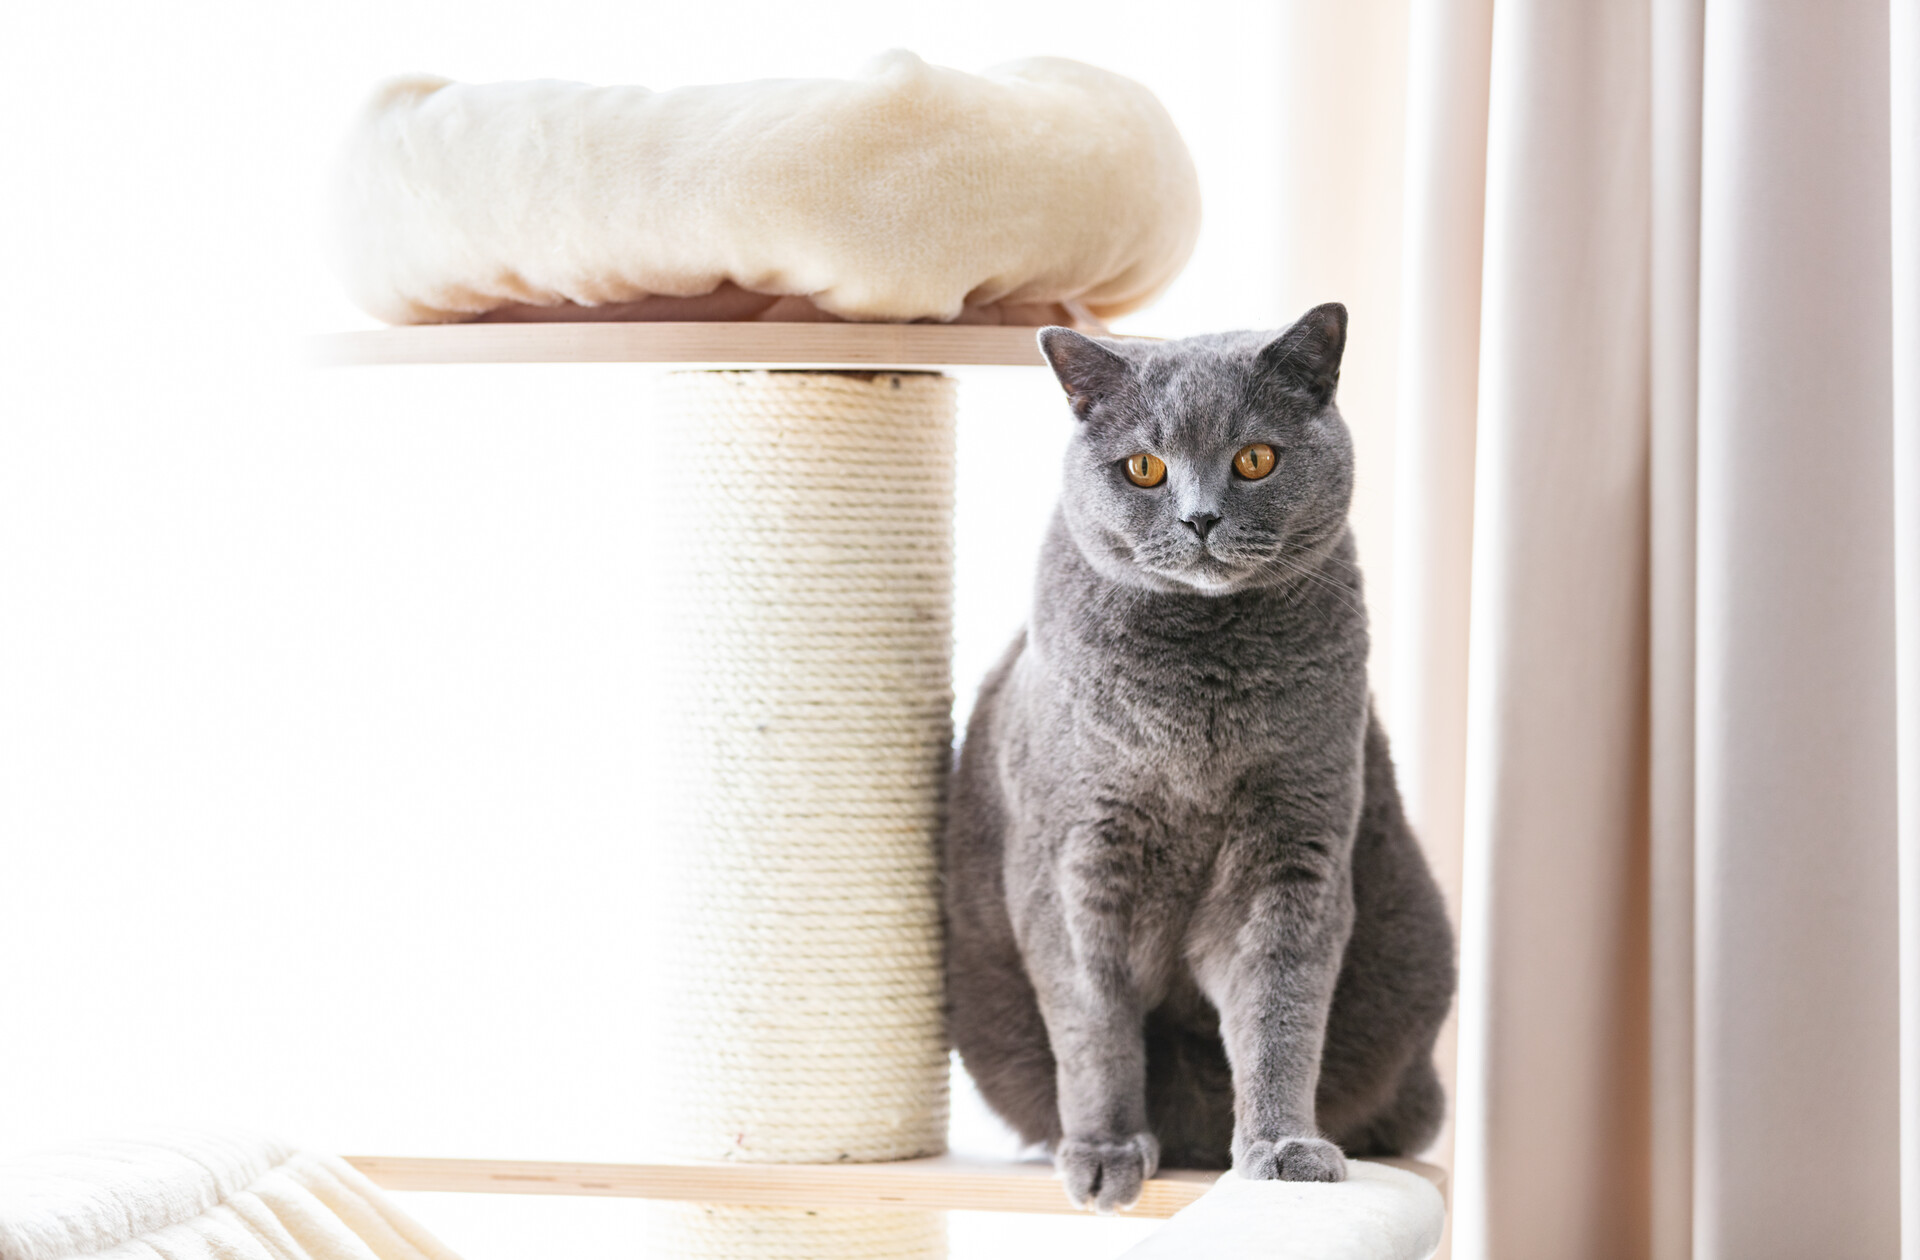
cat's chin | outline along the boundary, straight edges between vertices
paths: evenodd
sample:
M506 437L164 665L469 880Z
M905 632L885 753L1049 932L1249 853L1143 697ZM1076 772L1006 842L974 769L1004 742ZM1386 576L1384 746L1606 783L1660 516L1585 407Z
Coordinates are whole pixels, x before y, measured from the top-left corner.
M1242 592L1257 584L1261 574L1257 571L1248 571L1214 561L1210 563L1191 564L1174 571L1150 571L1157 588L1170 593L1189 593L1210 596L1223 596Z
M1171 572L1162 575L1188 590L1207 595L1220 596L1238 593L1266 583L1271 577L1264 565L1248 565L1232 562L1204 549Z
M1186 571L1171 579L1181 586L1198 593L1208 595L1227 595L1244 589L1246 582L1245 575L1230 572L1216 573L1201 571Z
M1106 562L1094 561L1092 566L1106 578L1122 586L1163 595L1194 595L1217 596L1230 594L1244 588L1244 578L1237 574L1211 574L1184 569L1170 572L1149 568L1134 561L1105 558Z
M1262 574L1226 564L1213 557L1204 558L1172 568L1151 567L1133 559L1123 564L1118 572L1109 574L1131 585L1166 594L1194 594L1217 597L1238 593L1258 584Z

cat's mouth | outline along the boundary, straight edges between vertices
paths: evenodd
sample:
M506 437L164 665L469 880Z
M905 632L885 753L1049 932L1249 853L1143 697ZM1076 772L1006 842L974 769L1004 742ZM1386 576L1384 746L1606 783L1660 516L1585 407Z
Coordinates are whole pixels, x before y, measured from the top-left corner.
M1135 550L1134 563L1162 581L1175 583L1206 594L1220 595L1274 583L1279 572L1289 567L1281 557L1282 543L1264 536L1240 534L1223 538L1218 531L1208 539L1185 538L1170 546L1167 539L1154 539L1155 545Z
M1217 553L1201 540L1188 553L1169 564L1153 566L1160 575L1208 593L1221 593L1237 587L1247 576L1246 568Z
M1249 550L1243 539L1222 546L1223 539L1172 538L1161 536L1137 541L1116 531L1107 534L1104 548L1111 561L1144 579L1149 586L1168 591L1184 589L1208 595L1224 595L1243 589L1262 572L1265 556L1244 554Z

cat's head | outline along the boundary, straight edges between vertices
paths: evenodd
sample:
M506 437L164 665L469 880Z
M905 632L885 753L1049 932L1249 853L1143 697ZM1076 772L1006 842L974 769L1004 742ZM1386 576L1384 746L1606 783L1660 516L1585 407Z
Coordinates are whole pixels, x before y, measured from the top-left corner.
M1111 579L1147 589L1218 594L1287 583L1340 538L1352 493L1352 438L1333 403L1348 323L1344 305L1317 306L1281 334L1227 333L1166 342L1107 340L1052 326L1039 332L1041 348L1069 397L1078 424L1067 454L1062 509L1070 533L1090 563Z

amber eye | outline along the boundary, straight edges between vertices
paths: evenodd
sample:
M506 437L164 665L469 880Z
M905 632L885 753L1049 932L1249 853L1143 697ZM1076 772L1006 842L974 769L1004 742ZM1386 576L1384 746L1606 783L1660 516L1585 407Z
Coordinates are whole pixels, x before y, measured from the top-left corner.
M1129 457L1125 462L1125 471L1129 480L1140 487L1152 487L1162 482L1166 475L1166 466L1162 460L1154 455L1142 452Z
M1233 462L1236 472L1245 479L1256 480L1263 478L1271 472L1275 464L1275 453L1269 445L1262 443L1255 443L1242 448L1236 455Z

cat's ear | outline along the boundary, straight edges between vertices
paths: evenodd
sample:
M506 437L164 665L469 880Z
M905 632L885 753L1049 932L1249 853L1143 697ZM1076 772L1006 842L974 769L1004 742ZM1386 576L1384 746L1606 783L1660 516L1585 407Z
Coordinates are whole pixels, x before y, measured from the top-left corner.
M1068 396L1075 415L1083 420L1096 402L1122 388L1131 376L1131 368L1124 358L1094 339L1065 327L1049 326L1038 332L1039 347Z
M1307 393L1318 405L1324 406L1332 401L1337 388L1348 323L1347 309L1341 303L1326 303L1312 309L1262 349L1257 357L1257 369L1260 374Z

